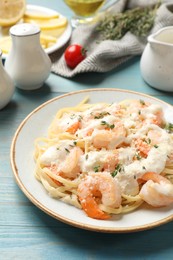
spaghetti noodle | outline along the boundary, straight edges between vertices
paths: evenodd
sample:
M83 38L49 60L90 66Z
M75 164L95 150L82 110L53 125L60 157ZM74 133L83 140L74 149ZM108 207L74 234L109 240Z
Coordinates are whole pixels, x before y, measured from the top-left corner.
M156 200L159 196L158 206L165 206L173 202L173 137L171 124L166 123L164 117L162 109L159 105L149 103L142 100L125 100L119 103L107 104L105 103L87 104L87 98L74 107L60 109L49 127L47 138L38 138L35 142L35 155L36 167L35 176L43 185L49 195L71 205L84 210L89 217L100 219L108 219L112 215L126 213L134 210L139 207L144 201L153 206L152 200ZM164 185L168 186L168 191L164 190Z

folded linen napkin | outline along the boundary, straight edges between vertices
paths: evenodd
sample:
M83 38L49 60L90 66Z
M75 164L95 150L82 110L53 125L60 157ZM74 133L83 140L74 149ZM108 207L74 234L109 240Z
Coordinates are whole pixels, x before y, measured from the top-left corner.
M136 36L129 32L125 34L125 36L119 40L106 40L98 42L100 38L100 32L97 31L96 28L98 24L92 25L85 25L79 26L73 31L72 36L68 45L75 44L75 43L80 44L87 49L87 58L84 60L73 69L67 67L63 54L65 49L67 45L61 49L55 52L50 56L53 64L52 68L52 72L53 72L64 77L70 78L80 73L89 72L106 72L111 70L117 67L121 64L125 62L135 55L139 55L142 53L147 42L147 37L141 40L141 38ZM158 8L153 28L150 32L150 34L156 32L161 28L167 26L173 25L173 4L170 3L173 1L166 1ZM158 3L158 0L120 0L112 7L110 12L123 12L126 8L129 9L137 7L152 5Z

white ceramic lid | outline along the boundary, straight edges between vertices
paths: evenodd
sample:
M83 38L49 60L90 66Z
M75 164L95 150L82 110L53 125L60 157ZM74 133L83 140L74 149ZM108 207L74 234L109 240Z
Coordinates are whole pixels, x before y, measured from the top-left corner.
M40 33L40 29L37 25L26 23L21 23L23 24L18 24L11 27L10 30L11 35L18 36L27 36L36 34Z

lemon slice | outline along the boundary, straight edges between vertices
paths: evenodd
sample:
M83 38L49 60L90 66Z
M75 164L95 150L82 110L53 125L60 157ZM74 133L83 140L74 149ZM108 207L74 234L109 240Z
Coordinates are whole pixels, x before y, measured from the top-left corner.
M57 38L52 36L46 35L42 33L41 32L40 39L42 41L56 43L57 42Z
M25 9L26 5L25 0L0 0L0 26L9 26L14 24L18 22L23 16L25 12Z
M57 42L57 38L52 36L46 35L42 33L41 33L40 37L40 41L43 48L48 48L52 46Z
M10 50L12 45L11 37L9 36L4 37L0 38L0 48L2 51L2 52L6 54L9 53Z
M45 30L49 30L53 29L62 28L66 27L67 23L67 18L65 17L59 17L61 18L47 19L49 20L39 19L32 19L26 18L23 20L27 23L36 24L40 27L41 31L42 29Z
M50 14L52 15L48 14L45 14L37 12L33 13L32 11L26 10L26 11L24 15L24 19L34 19L45 20L59 18L59 14L58 13L56 14Z

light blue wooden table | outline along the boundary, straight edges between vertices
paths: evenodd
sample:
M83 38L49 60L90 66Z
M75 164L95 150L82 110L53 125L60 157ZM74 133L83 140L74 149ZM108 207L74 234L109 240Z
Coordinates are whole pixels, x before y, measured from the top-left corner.
M36 91L28 92L16 91L12 101L7 107L0 112L0 259L4 260L9 259L35 260L42 259L88 259L86 260L96 259L173 259L173 223L169 223L154 229L137 233L121 234L113 234L97 233L80 229L67 225L56 220L47 215L33 205L24 195L15 183L10 163L9 155L12 138L18 126L21 122L32 110L45 101L67 92L89 88L107 88L109 87L133 90L149 94L156 97L173 104L173 94L161 92L147 86L142 79L140 74L139 63L140 57L137 57L119 68L108 73L102 74L93 73L80 75L70 80L51 74L44 87ZM55 9L70 18L71 13L62 1L58 0L27 0L28 4L37 4Z

